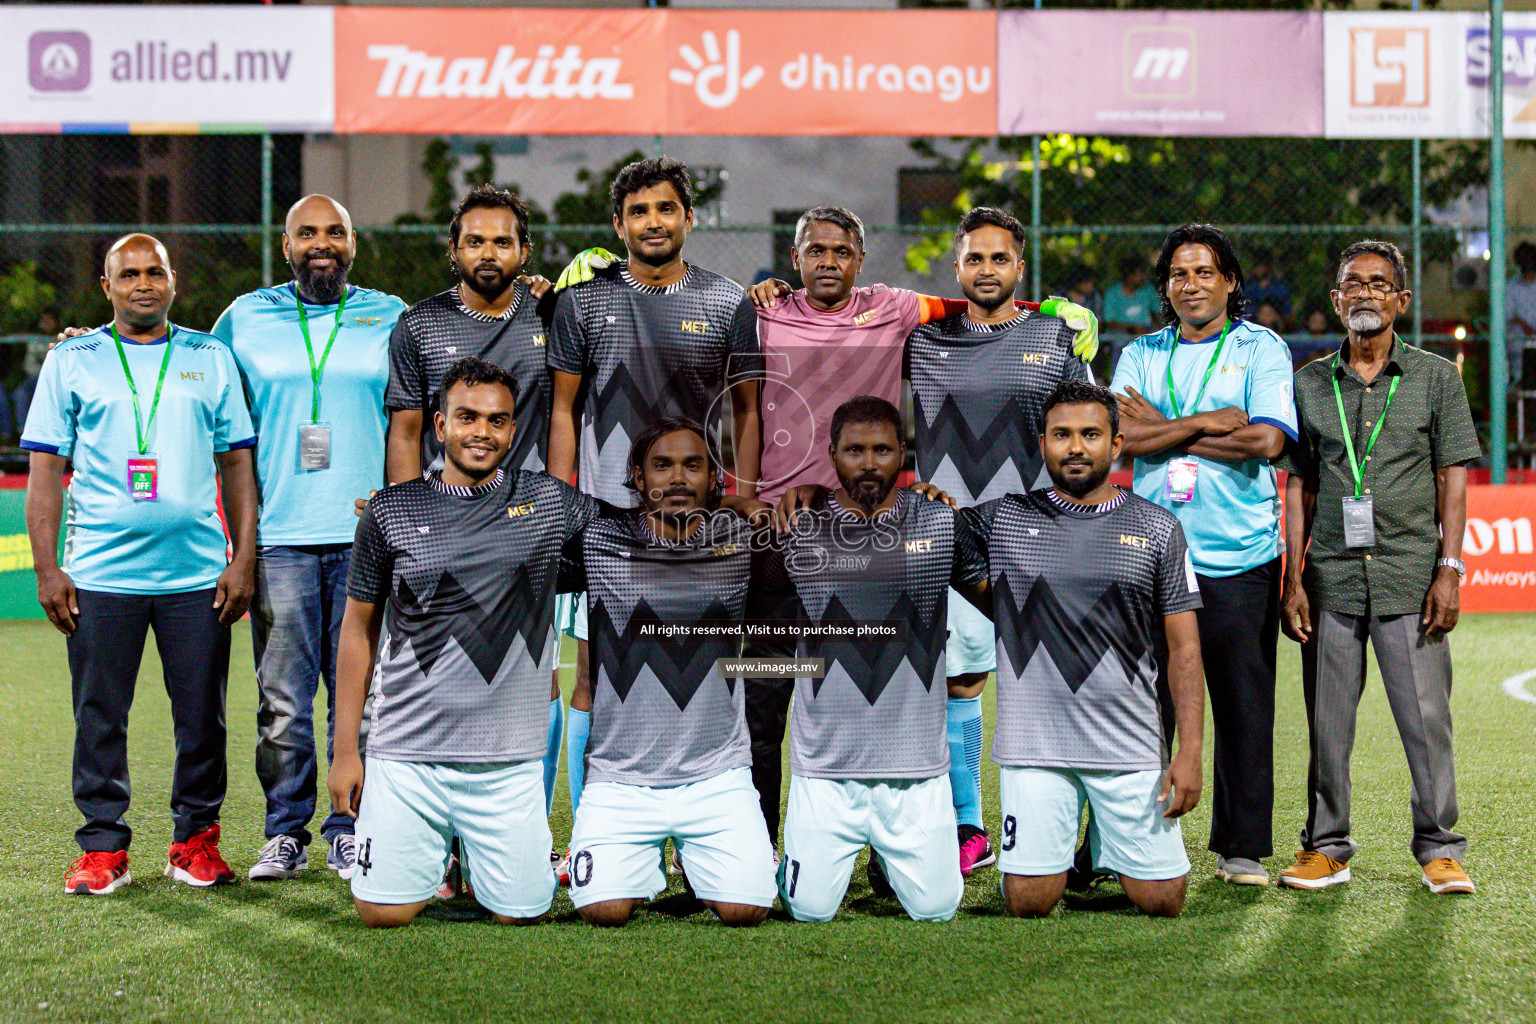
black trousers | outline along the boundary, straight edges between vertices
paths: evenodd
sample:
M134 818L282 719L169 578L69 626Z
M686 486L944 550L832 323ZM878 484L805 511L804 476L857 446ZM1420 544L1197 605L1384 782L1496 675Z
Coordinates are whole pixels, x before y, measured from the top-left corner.
M746 720L751 744L753 785L757 791L771 843L777 845L781 822L782 776L782 747L795 680L791 678L745 679L745 702ZM793 658L796 654L796 644L750 642L744 645L743 658ZM793 611L793 602L771 603L754 596L749 602L746 618L761 620L782 618Z
M67 640L76 726L72 782L75 802L86 820L75 836L83 852L127 850L132 832L124 819L131 801L127 756L127 723L148 630L152 625L172 711L176 753L171 795L175 843L217 822L227 786L225 705L230 649L230 630L218 623L218 611L212 607L215 590L161 595L128 595L78 590L79 615L76 630Z
M1279 558L1246 572L1227 577L1198 576L1203 605L1197 616L1205 675L1214 727L1213 749L1214 771L1211 801L1212 824L1208 849L1222 857L1258 859L1272 855L1273 771L1273 739L1281 570ZM1160 690L1168 694L1166 651L1159 650ZM1172 731L1171 707L1165 710L1165 735Z

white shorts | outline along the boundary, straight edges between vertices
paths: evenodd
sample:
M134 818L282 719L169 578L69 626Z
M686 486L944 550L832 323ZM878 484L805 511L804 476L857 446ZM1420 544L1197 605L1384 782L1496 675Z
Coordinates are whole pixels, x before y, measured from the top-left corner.
M586 592L557 594L554 623L558 630L578 640L585 641L588 637L588 613Z
M423 763L369 758L365 761L365 781L355 835L358 867L351 884L354 897L377 904L406 904L429 900L444 877L454 834L460 838L464 868L478 902L497 915L514 918L535 918L549 911L557 883L550 861L552 838L545 813L542 762L537 760L509 764Z
M971 673L991 673L997 668L994 623L951 587L948 598L947 619L948 638L945 651L946 673L950 677Z
M571 901L578 908L609 900L653 898L667 887L662 848L669 837L676 843L688 882L701 900L771 908L775 894L773 851L748 767L739 767L698 782L669 787L651 787L609 782L588 783L584 788L572 831L570 859Z
M857 856L867 844L881 857L887 876L904 909L915 920L948 920L956 913L965 888L959 867L956 819L948 774L925 780L834 780L791 775L784 833L784 854L779 867L779 893L794 919L806 921L830 922L843 900Z
M1065 872L1072 864L1084 803L1091 805L1094 817L1089 840L1094 867L1139 880L1168 880L1186 875L1190 870L1179 819L1162 817L1163 805L1156 800L1165 774L1161 769L1124 772L1005 766L1001 768L1002 837L997 868L1004 874L1046 876Z

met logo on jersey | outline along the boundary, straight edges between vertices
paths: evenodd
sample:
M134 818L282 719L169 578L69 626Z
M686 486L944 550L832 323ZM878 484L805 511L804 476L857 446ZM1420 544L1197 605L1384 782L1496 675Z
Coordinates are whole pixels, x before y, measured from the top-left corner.
M862 326L870 322L875 319L878 311L870 310L859 314L854 317L852 322L854 326Z
M908 553L923 553L932 552L934 543L933 539L918 539L916 540L910 540L905 542L905 551Z
M1022 363L1033 365L1043 365L1047 363L1049 357L1045 354L1038 354L1026 353L1021 355Z
M532 344L537 347L545 347L547 342L547 336L543 332L534 336L532 340Z
M1119 534L1119 544L1141 549L1145 549L1149 547L1149 541L1147 537L1131 535Z
M685 321L680 322L680 330L686 333L703 334L707 333L709 329L709 323L706 321Z
M377 317L355 316L355 324L358 326L378 326L382 321L382 317Z
M740 544L733 543L724 545L714 548L711 552L712 556L719 557L724 557L736 554L741 548Z
M1235 374L1241 374L1246 372L1246 365L1224 365L1220 367L1220 373Z
M204 372L192 371L183 371L180 376L182 380L193 380L201 382L206 380L206 376Z
M507 512L509 517L514 518L531 514L535 511L536 507L535 503L528 503L523 505L508 507Z

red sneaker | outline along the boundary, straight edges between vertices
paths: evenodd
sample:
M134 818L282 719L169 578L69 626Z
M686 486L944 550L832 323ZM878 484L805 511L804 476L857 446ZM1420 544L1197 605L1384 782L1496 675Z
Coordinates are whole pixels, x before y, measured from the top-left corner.
M131 882L128 851L122 850L110 852L99 851L87 852L72 864L66 876L63 889L67 894L86 895L106 895Z
M571 883L570 876L570 853L569 848L564 856L555 861L554 868L559 886L569 887ZM555 860L555 855L553 850L550 857Z
M977 869L996 863L996 857L985 831L972 825L959 825L958 830L960 867L962 875L968 877Z
M221 857L218 846L220 826L215 824L196 833L184 842L171 844L164 874L171 879L199 887L204 887L232 883L235 878L234 872Z

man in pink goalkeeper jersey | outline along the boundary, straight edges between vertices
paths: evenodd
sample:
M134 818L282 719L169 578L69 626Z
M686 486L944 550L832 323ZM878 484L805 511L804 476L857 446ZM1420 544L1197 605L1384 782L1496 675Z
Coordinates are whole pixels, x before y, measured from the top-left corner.
M855 286L865 255L863 226L858 217L841 207L823 206L806 211L797 222L791 259L804 287L793 290L785 281L767 280L748 290L758 305L758 334L766 369L761 389L762 455L757 498L777 504L786 492L803 485L840 486L826 456L833 410L856 395L875 395L900 407L907 337L919 326L967 311L965 299L944 299L884 285ZM793 680L748 679L746 695L748 725L752 740L754 780L771 837L778 837L781 782L781 749ZM1064 317L1079 331L1073 352L1086 363L1096 350L1097 324L1088 311L1057 300L1044 311ZM978 776L966 790L979 794L979 761L952 743L952 771ZM978 826L969 832L981 834L967 868L992 862L985 834ZM794 656L793 648L749 644L746 657ZM779 610L761 605L748 610L748 618L774 618ZM1040 311L1040 304L1026 303L1027 311ZM974 745L979 756L979 730Z

